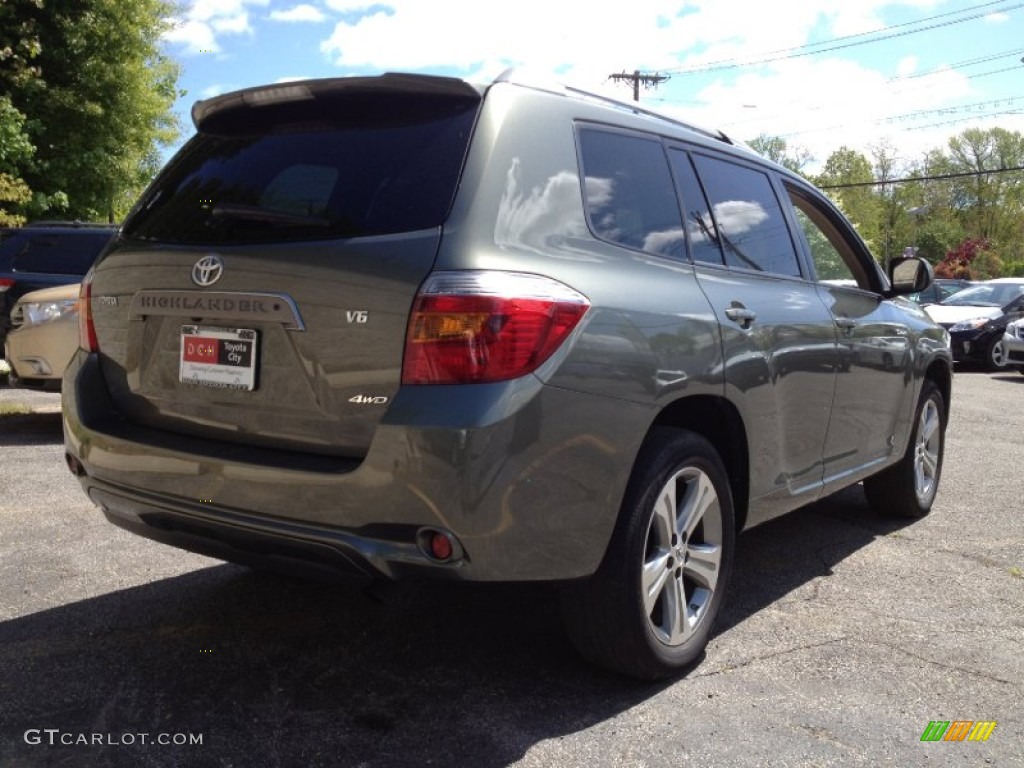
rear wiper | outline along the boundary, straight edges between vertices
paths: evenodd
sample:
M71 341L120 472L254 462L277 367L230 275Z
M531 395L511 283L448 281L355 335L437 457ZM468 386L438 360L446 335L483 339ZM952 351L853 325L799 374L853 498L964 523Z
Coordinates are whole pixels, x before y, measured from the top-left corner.
M211 210L211 215L216 218L229 218L265 222L274 224L313 227L330 227L330 221L326 218L309 215L294 214L286 212L267 209L258 206L230 203L219 203Z

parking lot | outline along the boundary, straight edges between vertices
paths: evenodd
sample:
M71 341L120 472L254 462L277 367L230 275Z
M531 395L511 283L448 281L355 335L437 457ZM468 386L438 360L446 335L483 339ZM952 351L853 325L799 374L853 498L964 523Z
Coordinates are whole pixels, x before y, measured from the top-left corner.
M1024 763L1024 522L1020 511L1024 457L1024 375L957 372L942 487L931 516L918 522L890 521L869 512L860 486L741 535L729 601L701 664L676 682L644 685L597 671L579 660L563 634L553 591L541 585L402 585L373 594L264 574L181 552L127 534L105 523L64 466L58 396L0 391L0 404L23 401L38 413L0 417L0 766L187 766L666 766L693 765L754 766L1018 766ZM930 721L995 721L988 741L920 741Z

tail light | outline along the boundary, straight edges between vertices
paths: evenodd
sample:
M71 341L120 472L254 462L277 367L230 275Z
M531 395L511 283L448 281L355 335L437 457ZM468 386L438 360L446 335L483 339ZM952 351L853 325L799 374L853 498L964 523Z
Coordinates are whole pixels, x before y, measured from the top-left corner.
M521 273L480 271L434 273L423 285L413 305L406 342L402 384L445 384L491 382L515 378L533 371L551 356L578 324L590 306L586 297L565 285L545 277Z
M8 290L14 285L15 281L14 279L6 278L0 278L0 295Z
M99 347L91 310L92 278L91 270L82 281L79 296L79 342L82 349L88 352L99 352Z

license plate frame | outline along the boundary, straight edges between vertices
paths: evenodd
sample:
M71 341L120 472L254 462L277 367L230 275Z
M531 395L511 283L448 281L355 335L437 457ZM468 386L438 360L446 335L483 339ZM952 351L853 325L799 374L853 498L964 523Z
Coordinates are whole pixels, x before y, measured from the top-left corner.
M203 387L244 391L254 391L257 387L258 332L253 329L190 325L182 325L180 331L179 360L179 382Z

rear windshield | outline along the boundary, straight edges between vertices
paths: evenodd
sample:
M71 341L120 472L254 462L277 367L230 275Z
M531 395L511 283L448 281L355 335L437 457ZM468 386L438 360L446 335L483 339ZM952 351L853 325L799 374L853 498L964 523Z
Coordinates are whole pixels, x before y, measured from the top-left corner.
M479 101L474 99L441 98L412 100L385 95L372 99L337 99L314 115L302 114L303 122L292 122L281 109L262 117L257 110L241 111L243 119L223 119L216 127L217 133L201 132L187 144L155 182L123 227L126 237L163 242L199 244L253 243L365 236L411 231L439 226L446 217L454 196Z
M16 272L27 272L84 276L95 261L101 251L113 237L114 231L108 233L56 234L41 234L25 237L22 243L11 243L17 250L12 262L12 270Z

